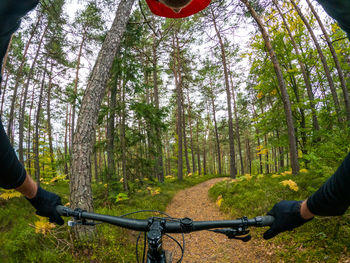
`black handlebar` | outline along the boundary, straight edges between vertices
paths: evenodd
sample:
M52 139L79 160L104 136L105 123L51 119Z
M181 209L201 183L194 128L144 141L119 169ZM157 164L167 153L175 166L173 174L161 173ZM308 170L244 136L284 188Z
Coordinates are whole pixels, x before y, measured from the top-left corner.
M227 227L236 228L242 226L255 226L259 227L272 225L274 218L273 216L259 216L252 219L248 219L244 217L240 219L232 220L208 221L193 221L189 218L184 218L177 221L168 221L165 219L158 219L163 222L163 229L165 233L187 233L196 231ZM132 230L147 232L149 231L154 219L150 218L146 220L133 219L99 214L86 212L79 209L74 210L68 207L61 206L57 206L56 209L61 216L71 216L78 220L82 220L86 219L109 223L114 225Z

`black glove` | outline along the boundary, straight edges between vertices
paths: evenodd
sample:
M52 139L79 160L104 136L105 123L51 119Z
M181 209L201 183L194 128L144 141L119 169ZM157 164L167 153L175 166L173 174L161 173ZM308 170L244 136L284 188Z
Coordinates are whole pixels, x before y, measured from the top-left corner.
M37 193L35 197L31 199L27 199L37 211L36 212L37 215L45 217L48 217L50 222L52 223L56 223L59 225L63 225L64 223L63 219L59 215L56 210L56 206L58 205L62 205L61 200L61 198L57 195L53 193L49 192L45 190L40 187L38 187L38 189Z
M284 200L274 205L274 207L267 214L272 216L275 218L274 222L268 230L263 235L264 239L269 239L274 237L278 234L285 231L290 231L295 228L300 226L312 219L303 219L300 214L300 208L302 201L288 201Z

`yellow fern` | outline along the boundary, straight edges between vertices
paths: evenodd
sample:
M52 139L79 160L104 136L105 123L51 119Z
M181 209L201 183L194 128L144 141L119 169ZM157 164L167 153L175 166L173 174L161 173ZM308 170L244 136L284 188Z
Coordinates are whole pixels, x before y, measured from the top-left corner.
M275 178L277 178L281 176L280 174L274 174L270 177Z
M221 207L223 200L222 195L219 195L216 201L216 205L219 207Z
M297 192L299 189L298 185L293 181L291 180L285 180L281 182L280 182L283 186L287 186L292 190Z
M48 234L51 229L55 228L55 224L49 222L48 219L40 216L36 216L39 218L39 221L37 221L33 224L35 224L35 231L36 233L40 233L44 235Z
M252 176L249 174L245 174L244 176L247 181L248 179L248 181L252 179Z
M5 192L0 195L0 198L7 200L18 197L21 197L21 193L17 192L19 191L13 190L5 190Z

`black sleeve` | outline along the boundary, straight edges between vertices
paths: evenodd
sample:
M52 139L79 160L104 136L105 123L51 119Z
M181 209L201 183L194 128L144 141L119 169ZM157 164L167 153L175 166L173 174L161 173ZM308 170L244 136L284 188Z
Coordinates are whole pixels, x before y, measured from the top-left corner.
M3 59L5 55L11 36L18 28L20 24L20 20L25 14L31 10L38 4L39 0L0 0L0 66L2 66ZM1 74L0 76L0 82L1 80Z
M1 120L0 121L0 171L1 169L0 176L0 187L8 189L16 188L20 186L25 181L26 173L22 165L19 161L14 151L4 130Z
M323 7L326 12L333 18L337 21L340 27L347 33L350 40L350 1L348 0L317 0Z
M20 24L20 20L24 15L38 4L39 0L0 0L0 70L2 66L2 62L8 46L11 36L18 28ZM24 168L18 159L13 148L10 143L0 119L0 187L8 189L19 187L24 182L26 175ZM0 76L0 82L1 80L1 74Z
M327 180L325 184L310 197L307 202L307 206L312 213L316 215L327 216L333 216L342 215L347 209L350 205L350 152L335 173Z

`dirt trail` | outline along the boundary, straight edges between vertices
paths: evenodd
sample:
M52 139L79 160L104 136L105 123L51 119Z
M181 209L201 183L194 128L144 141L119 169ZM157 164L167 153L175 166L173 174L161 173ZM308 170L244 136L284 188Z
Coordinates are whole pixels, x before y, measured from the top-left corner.
M227 262L274 262L273 257L273 249L269 248L268 242L262 241L260 246L258 241L252 240L246 243L238 240L229 240L225 235L221 235L206 231L201 231L185 235L185 254L183 262L187 263L189 262L193 263L214 262L222 263ZM211 202L208 197L208 190L216 183L223 180L222 178L217 178L205 182L198 185L181 191L177 193L167 208L166 212L170 215L177 218L189 217L195 220L211 220L232 219L222 214L215 203ZM179 258L180 252L173 242L164 238L164 249L175 250L175 259ZM178 240L182 240L181 235L173 235Z

